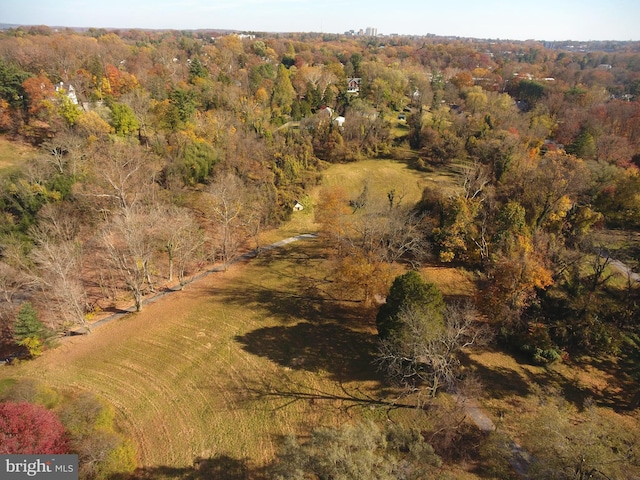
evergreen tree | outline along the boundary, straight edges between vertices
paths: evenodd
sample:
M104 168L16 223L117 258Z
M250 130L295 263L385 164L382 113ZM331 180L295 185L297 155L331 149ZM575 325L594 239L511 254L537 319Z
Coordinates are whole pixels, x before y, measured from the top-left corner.
M14 327L14 339L19 343L28 338L37 338L41 340L45 339L47 335L47 331L46 329L39 319L36 311L30 302L24 302L19 310Z

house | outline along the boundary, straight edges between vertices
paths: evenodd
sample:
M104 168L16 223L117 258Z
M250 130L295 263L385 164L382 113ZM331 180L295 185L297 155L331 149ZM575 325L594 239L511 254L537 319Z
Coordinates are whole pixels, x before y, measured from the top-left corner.
M71 85L69 85L65 87L63 82L61 82L55 85L55 91L58 92L64 92L66 95L72 102L73 103L77 105L79 103L76 94L75 88Z
M348 81L347 89L347 93L355 93L355 94L359 93L361 81L361 78L349 78Z
M302 211L304 208L304 206L300 203L297 201L296 201L293 207L293 211Z

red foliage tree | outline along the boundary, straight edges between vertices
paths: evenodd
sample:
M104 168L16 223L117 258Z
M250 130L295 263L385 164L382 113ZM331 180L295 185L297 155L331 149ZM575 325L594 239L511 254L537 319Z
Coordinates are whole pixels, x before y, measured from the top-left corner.
M63 425L54 413L39 405L23 402L5 402L0 404L0 454L63 454L69 452L68 441Z

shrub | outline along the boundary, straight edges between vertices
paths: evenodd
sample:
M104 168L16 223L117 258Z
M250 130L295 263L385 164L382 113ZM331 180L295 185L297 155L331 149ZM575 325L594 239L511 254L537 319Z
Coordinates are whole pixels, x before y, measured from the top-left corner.
M67 437L63 425L55 414L42 406L25 402L5 402L0 404L0 454L63 454L69 451Z

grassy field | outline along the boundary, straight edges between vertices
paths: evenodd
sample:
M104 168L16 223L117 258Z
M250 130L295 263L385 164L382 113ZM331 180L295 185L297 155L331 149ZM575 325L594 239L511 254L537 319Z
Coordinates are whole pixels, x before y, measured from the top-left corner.
M401 197L404 204L414 204L420 200L423 189L428 186L443 191L451 191L457 187L457 180L454 173L447 171L424 173L410 168L405 163L386 159L372 159L350 164L341 164L333 165L323 175L323 185L330 186L339 186L355 197L361 192L366 182L369 189L369 194L372 199L387 201L387 194L390 190L395 189L397 200Z
M36 150L30 145L9 140L3 136L0 136L0 174L5 173L34 155Z
M273 455L276 444L283 434L304 432L312 425L334 425L358 413L356 406L371 407L363 395L373 395L379 386L370 362L374 333L367 325L361 325L350 308L328 301L322 291L322 280L313 277L315 263L322 260L314 257L315 240L304 240L226 272L212 275L148 307L142 312L108 324L86 337L72 339L38 359L0 370L0 377L35 378L53 387L92 391L116 406L119 427L138 443L141 464L145 466L188 466L197 457L213 458L225 456L261 465Z
M317 239L307 239L260 255L254 260L233 266L227 273L215 273L146 307L144 311L110 323L83 337L72 337L36 360L0 369L0 379L33 378L55 388L94 392L116 406L118 427L138 445L141 466L153 468L190 466L195 458L224 458L258 467L271 459L283 434L303 434L318 425L336 425L360 416L387 418L389 407L371 399L383 398L379 376L372 363L376 332L369 315L362 315L360 303L341 303L332 298L325 279L324 252ZM356 168L337 165L328 170L327 182L341 182L348 189L347 177L356 183L366 176L381 190L390 185L408 184L412 200L419 198L421 175L390 161L369 161ZM295 214L291 222L270 237L280 238L315 230L312 208Z
M360 303L336 302L326 278L325 254L319 239L304 239L207 277L146 307L144 311L107 324L86 337L73 337L39 359L0 369L0 387L6 379L32 378L56 388L93 392L116 406L118 427L138 444L140 465L159 475L187 467L198 457L245 467L259 467L271 459L283 434L303 434L318 425L335 425L361 417L416 422L425 421L423 412L391 407L375 399L392 398L393 392L385 390L372 363L375 346L375 330L371 315L364 314ZM587 365L559 364L549 368L530 366L498 351L470 352L464 365L478 374L487 388L481 400L494 419L504 418L504 428L517 437L518 409L522 400L539 386L558 388L576 403L589 396L606 408L619 401L631 386L628 378L620 377L616 366L602 361ZM404 202L415 202L427 183L443 189L455 189L455 177L447 173L429 175L410 170L402 163L385 160L369 160L362 163L330 166L323 185L338 185L357 196L367 178L371 194L385 198L389 189L405 192ZM428 266L421 271L427 280L437 283L447 298L461 298L475 294L473 274L443 266ZM286 237L315 231L312 206L294 214L291 221L277 232L269 232L263 239L263 244ZM455 478L478 478L460 468Z

